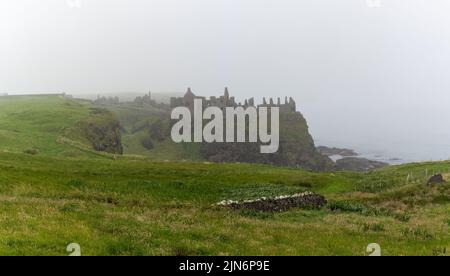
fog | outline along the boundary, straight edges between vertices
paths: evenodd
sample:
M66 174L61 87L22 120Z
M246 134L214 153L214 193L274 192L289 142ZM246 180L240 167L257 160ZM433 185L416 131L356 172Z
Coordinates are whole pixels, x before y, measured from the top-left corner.
M231 93L241 99L248 97L292 96L297 102L298 108L308 120L312 133L318 144L355 148L363 153L373 153L387 158L398 157L406 161L446 159L450 157L450 129L446 120L450 115L450 0L339 0L71 0L0 0L0 93L65 92L71 94L128 93L143 93L149 90L162 93L182 92L189 86L197 93L203 95L219 95L227 85Z

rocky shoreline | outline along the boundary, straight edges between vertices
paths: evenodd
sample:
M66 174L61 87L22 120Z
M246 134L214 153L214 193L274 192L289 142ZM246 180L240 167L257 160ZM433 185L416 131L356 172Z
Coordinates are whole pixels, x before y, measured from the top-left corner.
M348 171L365 172L385 167L390 165L387 163L378 161L370 160L365 158L351 157L346 157L348 158L343 158L336 161L336 166L337 170L342 171Z
M344 171L365 172L373 170L382 168L391 165L388 163L369 159L361 157L357 152L351 149L322 146L318 146L317 149L320 153L330 158L334 161L336 170L340 171Z
M317 149L321 154L330 157L330 156L339 155L345 157L353 157L358 156L358 153L351 149L341 148L332 147L322 146L318 146Z

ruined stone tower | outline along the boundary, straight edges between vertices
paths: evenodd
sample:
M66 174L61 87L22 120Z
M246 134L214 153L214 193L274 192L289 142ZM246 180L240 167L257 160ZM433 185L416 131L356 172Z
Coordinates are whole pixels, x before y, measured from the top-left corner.
M179 98L172 97L170 101L171 105L171 108L182 106L188 107L189 109L193 110L194 104L194 99L204 99L203 104L204 108L210 106L215 106L224 109L225 107L248 106L255 106L254 98L245 99L243 106L241 103L237 104L234 97L230 97L229 89L226 87L224 91L224 95L219 97L212 96L208 99L204 97L199 97L194 94L190 88L187 89L187 91L183 97ZM262 104L256 107L279 107L281 112L296 112L296 105L295 101L291 98L285 97L285 103L283 104L281 103L281 99L278 97L275 104L274 98L269 98L269 104L264 96Z

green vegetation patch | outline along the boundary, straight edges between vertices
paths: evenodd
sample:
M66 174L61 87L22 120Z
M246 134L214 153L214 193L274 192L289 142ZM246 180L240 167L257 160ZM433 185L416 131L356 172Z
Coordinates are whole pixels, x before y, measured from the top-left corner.
M116 116L111 112L105 109L96 108L92 108L88 117L76 123L75 125L64 132L64 137L89 145L95 150L115 154L123 154L123 149L121 139L121 126Z

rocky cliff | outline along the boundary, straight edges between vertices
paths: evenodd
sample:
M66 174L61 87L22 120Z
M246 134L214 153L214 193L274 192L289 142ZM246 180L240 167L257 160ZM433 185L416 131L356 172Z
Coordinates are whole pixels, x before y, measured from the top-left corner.
M280 146L278 152L273 154L260 154L260 143L204 143L201 148L201 153L204 158L213 162L240 162L269 164L279 166L296 167L314 170L331 170L335 166L331 159L319 153L309 132L307 123L301 112L285 112L280 114Z

